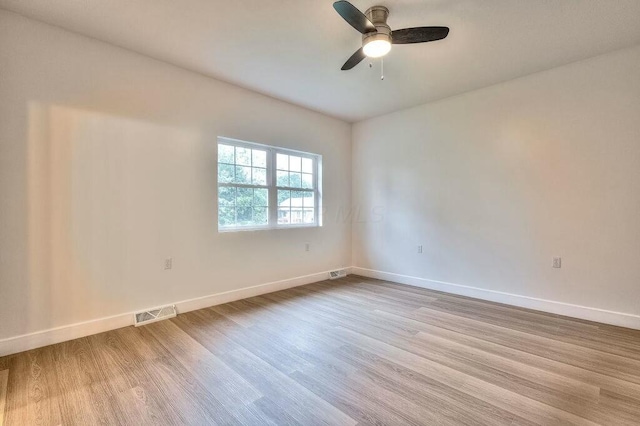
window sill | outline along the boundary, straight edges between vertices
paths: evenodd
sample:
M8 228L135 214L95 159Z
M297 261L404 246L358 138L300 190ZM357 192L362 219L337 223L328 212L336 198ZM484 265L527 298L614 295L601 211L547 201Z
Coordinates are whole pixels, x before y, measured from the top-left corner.
M248 232L267 231L280 230L299 229L318 228L322 227L318 224L301 224L299 225L276 226L260 227L246 227L224 228L218 228L218 233L225 233Z

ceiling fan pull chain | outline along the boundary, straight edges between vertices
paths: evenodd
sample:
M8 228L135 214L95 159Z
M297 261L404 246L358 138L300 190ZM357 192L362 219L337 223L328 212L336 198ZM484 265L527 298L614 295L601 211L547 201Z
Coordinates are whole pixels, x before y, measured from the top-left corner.
M384 60L385 59L381 58L381 80L384 80Z

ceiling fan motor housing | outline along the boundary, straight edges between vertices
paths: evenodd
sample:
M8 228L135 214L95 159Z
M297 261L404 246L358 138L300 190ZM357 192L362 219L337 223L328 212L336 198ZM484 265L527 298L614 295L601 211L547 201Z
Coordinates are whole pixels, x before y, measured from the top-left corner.
M385 6L373 6L365 12L366 17L373 23L377 31L373 31L363 34L362 38L363 46L371 41L382 40L392 43L391 30L386 22L390 11Z

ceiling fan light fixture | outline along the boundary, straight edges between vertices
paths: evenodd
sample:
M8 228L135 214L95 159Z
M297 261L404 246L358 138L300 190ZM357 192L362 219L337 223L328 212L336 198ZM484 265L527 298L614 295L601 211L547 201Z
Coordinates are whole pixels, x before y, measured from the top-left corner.
M363 13L346 0L336 0L333 5L337 13L352 27L362 34L362 45L344 64L340 70L344 71L352 69L367 57L374 58L380 58L389 53L393 44L410 44L430 42L446 38L449 32L449 27L435 26L406 28L392 31L387 22L389 11L386 7L378 5L370 7Z
M383 39L375 39L367 42L363 47L364 54L368 57L374 58L378 58L384 56L389 53L391 49L391 44L389 40Z

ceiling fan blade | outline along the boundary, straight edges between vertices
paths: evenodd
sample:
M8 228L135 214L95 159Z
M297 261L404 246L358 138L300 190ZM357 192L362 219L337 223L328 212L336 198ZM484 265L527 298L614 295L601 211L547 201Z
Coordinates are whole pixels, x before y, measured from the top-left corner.
M364 53L363 48L361 48L355 52L345 63L342 67L341 70L349 70L353 68L361 62L366 56Z
M401 29L392 31L392 40L393 44L407 44L429 42L446 38L449 32L449 27L439 27L435 26L433 27L421 27Z
M343 19L357 30L363 34L374 31L376 31L376 29L372 22L361 12L357 8L347 1L341 0L332 4L334 8Z

